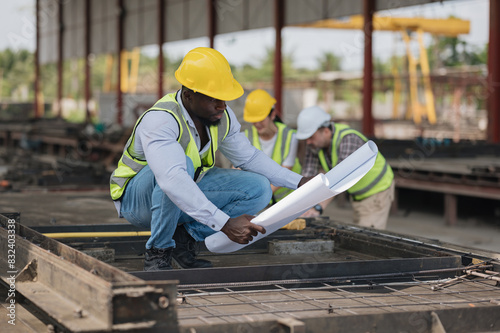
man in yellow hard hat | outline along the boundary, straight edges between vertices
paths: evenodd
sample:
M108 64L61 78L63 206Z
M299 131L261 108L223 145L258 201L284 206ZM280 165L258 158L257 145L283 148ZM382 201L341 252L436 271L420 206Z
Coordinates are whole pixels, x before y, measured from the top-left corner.
M261 150L279 164L295 172L300 174L301 170L300 164L297 157L298 141L295 135L295 131L284 124L277 116L274 107L276 99L263 89L258 89L251 92L247 97L245 104L243 118L245 121L253 125L250 129L245 130L245 134L253 146ZM287 195L292 192L292 190L271 185L273 193L272 204L276 203Z
M364 135L348 126L331 121L331 116L318 106L313 106L300 111L297 121L298 126L297 133L297 139L306 141L306 152L302 172L303 176L314 176L321 170L327 172L364 144L368 140ZM392 169L379 151L375 163L369 172L347 191L350 195L354 216L354 223L366 227L385 229L390 209L394 196L394 178ZM328 199L312 208L303 215L303 217L311 217L320 215L332 199Z
M110 178L110 191L119 215L134 225L151 229L151 236L147 241L144 266L144 270L169 270L174 265L184 268L196 268L211 267L210 261L196 259L194 248L195 241L201 241L214 232L221 231L233 241L245 245L259 233L266 233L262 226L251 223L252 216L265 207L271 198L270 184L295 189L309 179L280 166L252 145L240 130L240 126L235 115L225 102L240 97L243 93L242 87L233 77L229 64L222 54L211 48L199 47L188 52L175 73L176 78L183 87L175 93L167 94L139 117L116 169ZM240 170L215 168L215 153L218 149Z

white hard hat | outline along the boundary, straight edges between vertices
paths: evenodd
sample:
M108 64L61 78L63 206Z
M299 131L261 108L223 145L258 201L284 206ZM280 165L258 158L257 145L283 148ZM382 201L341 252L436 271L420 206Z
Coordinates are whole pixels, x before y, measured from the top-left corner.
M327 126L332 117L321 108L317 106L313 106L304 109L299 113L297 121L297 126L298 126L296 135L297 139L301 140L305 140L309 138L321 127Z

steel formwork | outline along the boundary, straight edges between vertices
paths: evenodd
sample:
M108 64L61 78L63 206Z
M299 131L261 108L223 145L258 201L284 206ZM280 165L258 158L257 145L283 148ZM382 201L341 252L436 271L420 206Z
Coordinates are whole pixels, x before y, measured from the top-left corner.
M267 238L237 253L228 255L213 255L202 249L200 254L213 261L215 268L156 272L144 272L137 269L142 266L142 256L138 256L147 237L118 237L64 238L62 243L42 235L51 232L82 232L138 230L127 225L38 227L41 233L16 223L16 239L22 268L17 276L18 292L44 314L41 321L68 331L117 331L244 332L314 332L337 331L362 332L484 332L500 330L500 254L391 233L335 224L328 220L308 220L308 227L302 231L279 230L269 240L301 242L313 239L331 239L335 244L333 253L274 256L267 252ZM116 254L112 267L80 252L95 247L113 249ZM54 301L47 301L47 295L55 295L67 305L63 309L54 306ZM99 318L100 327L85 324L83 330L77 323ZM46 290L42 297L32 290L35 285ZM2 216L3 227L14 217ZM0 236L4 238L6 229L0 228ZM3 259L0 263L3 275L5 264ZM2 250L7 242L2 239ZM75 283L81 287L76 292ZM101 303L97 310L94 303ZM101 301L112 298L111 302Z

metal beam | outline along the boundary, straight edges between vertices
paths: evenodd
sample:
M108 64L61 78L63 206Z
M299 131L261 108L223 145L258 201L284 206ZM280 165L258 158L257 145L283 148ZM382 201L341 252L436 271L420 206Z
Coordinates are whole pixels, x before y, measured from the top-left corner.
M35 11L36 19L36 39L35 41L36 45L34 58L35 76L34 88L35 92L34 107L35 118L40 118L41 114L43 105L40 105L40 54L40 0L36 0L35 4L36 8L36 13Z
M192 284L204 289L201 285L212 284L233 284L255 282L263 283L267 282L271 284L280 283L290 284L323 282L328 281L332 283L358 280L363 281L378 279L391 279L422 274L431 274L447 276L452 275L461 269L461 256L449 256L447 257L434 257L379 260L344 262L317 263L269 265L221 268L161 271L149 272L132 272L131 274L146 281L172 279L179 280L183 287L190 288Z
M62 114L62 106L63 84L63 36L64 32L63 13L63 2L59 0L58 5L58 42L57 51L58 55L57 66L57 106L58 104L57 117L61 118Z
M84 91L85 97L86 123L91 123L91 118L89 106L89 102L91 98L91 89L90 84L91 80L90 75L90 48L91 37L90 28L91 6L91 0L85 0L85 20L84 35L85 43L84 41L85 55L85 93Z
M164 30L165 26L164 14L165 8L165 0L158 0L158 51L159 49L158 58L158 99L161 99L163 96L163 84L164 62L163 46L165 39L165 34Z
M415 179L400 177L396 177L396 187L400 188L404 188L441 193L467 196L491 199L500 200L500 187L485 186L469 185L457 183L450 183L435 181L428 181L420 179Z
M433 317L438 316L446 332L497 332L500 328L498 317L500 306L492 306L484 307L474 307L410 311L397 311L389 309L384 313L374 313L359 315L352 314L346 315L329 314L326 310L324 316L316 316L308 318L300 318L301 328L308 332L376 332L396 333L401 331L415 333L421 332L436 333L433 329ZM242 332L296 332L279 321L263 319L246 322L228 323L220 323L212 322L206 325L189 326L183 326L181 332L186 333L195 331L199 333Z
M498 60L500 57L500 0L490 0L489 19L489 36L488 59L488 131L488 141L495 143L500 143L500 64Z
M214 48L214 41L216 33L216 0L207 0L208 14L208 30L209 44L211 48Z
M275 106L276 114L280 117L282 117L282 112L283 104L282 97L283 83L282 60L282 31L284 24L285 1L281 0L274 0L274 18L275 36L274 71L274 96L277 101Z
M121 84L122 79L122 75L121 66L123 57L122 53L124 49L124 27L125 13L124 0L117 0L117 9L118 14L117 23L117 32L118 36L117 41L117 62L118 60L117 77L117 121L118 125L123 125L123 96Z
M363 88L363 115L362 128L363 134L369 137L374 137L374 121L372 111L373 87L373 70L372 47L373 21L373 17L375 10L375 0L364 0L363 4L364 16L364 34L365 38L364 47L364 65Z
M0 283L11 287L15 282L15 293L27 298L49 322L57 325L58 331L87 332L119 330L134 331L156 328L165 331L178 331L176 307L176 281L160 281L156 283L148 283L56 241L48 238L18 223L12 218L0 215L0 250L4 253L15 253L14 259L7 261L7 255L0 257Z

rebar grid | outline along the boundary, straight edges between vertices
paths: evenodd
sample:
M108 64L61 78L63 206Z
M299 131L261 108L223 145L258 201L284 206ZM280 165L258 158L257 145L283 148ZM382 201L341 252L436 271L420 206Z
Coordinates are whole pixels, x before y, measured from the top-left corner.
M500 299L500 289L494 282L486 278L462 279L458 283L442 288L433 290L432 286L444 280L419 280L414 278L412 281L381 283L370 282L363 285L350 285L336 286L326 283L322 283L317 286L311 286L291 288L283 285L273 285L274 289L268 290L236 290L226 287L219 291L207 291L202 289L190 290L186 292L185 297L188 303L179 305L178 317L181 325L185 322L237 322L247 320L253 320L274 319L282 317L289 317L300 318L322 315L333 315L360 314L454 308L455 307L470 307L491 305L494 300Z

